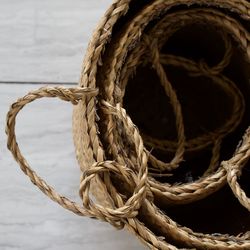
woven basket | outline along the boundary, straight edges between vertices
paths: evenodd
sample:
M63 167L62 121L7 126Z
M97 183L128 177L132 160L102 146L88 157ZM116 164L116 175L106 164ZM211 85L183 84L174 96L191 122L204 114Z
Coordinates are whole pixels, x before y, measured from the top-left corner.
M247 96L250 92L249 82L249 31L250 5L247 1L209 0L192 1L188 0L136 0L119 0L114 3L106 13L94 34L88 48L83 65L79 87L70 89L60 88L44 88L30 93L13 104L7 118L8 146L23 170L44 193L64 207L77 214L97 218L108 222L118 228L126 227L151 249L250 249L250 237L248 231L250 227L250 202L247 196L248 160L250 153L250 133L247 129L250 123L249 112L250 104ZM77 158L82 171L80 190L83 206L79 205L60 195L34 172L23 157L18 147L15 135L15 119L18 112L28 103L43 96L50 97L57 97L75 104L73 120L73 132ZM241 183L237 182L242 174Z

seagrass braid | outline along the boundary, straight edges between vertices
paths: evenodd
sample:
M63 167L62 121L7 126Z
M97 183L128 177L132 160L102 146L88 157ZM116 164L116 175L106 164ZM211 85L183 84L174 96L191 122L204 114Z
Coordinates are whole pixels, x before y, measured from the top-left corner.
M225 19L236 26L235 21L225 16L221 15L218 11L210 10L204 10L200 9L196 11L184 11L175 13L168 16L158 23L149 36L159 37L162 38L159 45L161 47L166 41L170 36L183 26L196 21L202 22L211 20L217 20L217 25L221 17ZM225 53L224 57L221 62L217 65L210 69L210 74L207 73L205 69L204 62L197 64L195 62L188 60L184 58L176 57L169 55L161 55L161 62L165 64L183 67L192 72L192 75L202 75L202 72L209 77L209 75L213 75L217 72L218 73L226 67L231 57L232 50L232 46L228 36L224 35L222 37L225 42ZM145 51L145 47L137 46L135 50L132 54L128 59L122 70L121 79L123 97L128 78L135 69L136 65L143 63L144 59L141 54ZM211 143L211 137L218 133L223 135L227 130L227 126L218 129L222 129L222 133L220 130L216 132L211 134L207 133L198 138L191 139L190 141L187 141L186 146L187 150L197 150L201 149L205 147ZM161 148L159 149L164 150L166 146L168 151L175 151L177 146L175 142L161 141L157 140L156 138L152 138L146 135L143 135L145 139L145 143L152 147ZM168 26L172 24L176 24L175 20L180 19L182 25L178 25L177 27ZM166 29L168 30L166 35L162 36ZM141 58L143 58L143 62L137 61ZM237 33L243 32L241 28ZM231 118L236 120L236 116ZM187 67L185 67L185 60ZM198 65L193 67L194 64Z
M216 240L214 239L215 237L210 237L211 239L213 239L214 242L213 242L213 244L221 244L221 243L216 242ZM241 239L238 239L239 241L241 241ZM234 93L232 90L231 93ZM240 98L239 100L241 100ZM241 97L241 95L240 96ZM236 88L237 89L237 88ZM244 106L244 105L243 105ZM238 110L237 110L238 111ZM236 112L237 113L237 112ZM204 236L205 237L205 236ZM209 237L208 238L209 238ZM225 237L226 238L226 237ZM209 244L209 243L208 243ZM225 245L226 245L226 244Z
M236 107L231 120L225 124L228 126L222 126L224 131L220 132L221 128L218 132L215 132L202 136L207 138L207 142L212 143L213 138L217 138L215 141L215 145L213 151L213 157L211 158L211 162L209 167L205 174L214 171L218 165L219 158L220 142L221 140L219 135L224 133L225 134L229 134L228 130L233 131L235 127L239 124L242 115L244 111L244 104L242 96L235 85L233 89L228 91L227 84L225 87L225 83L228 84L228 80L224 81L219 79L221 84L225 91L229 93L235 100L234 96L239 97L234 103L241 104ZM192 72L197 72L191 74L197 76L203 72L203 74L208 76L212 74L213 75L217 74L222 71L225 66L229 64L231 58L232 52L232 48L231 43L228 38L224 35L223 37L225 41L225 45L226 49L224 58L219 64L209 71L209 69L204 62L200 64L197 64L192 61L187 59L174 56L168 55L161 56L161 63L177 66L181 66ZM150 154L151 162L154 166L163 164L161 162L151 155ZM151 50L157 49L157 46L153 43L151 43ZM150 137L146 142L149 146L149 141L155 139ZM201 148L204 147L204 141L201 140ZM147 45L150 44L149 36L147 40ZM162 169L167 169L164 163ZM200 140L198 137L193 140ZM154 143L150 145L154 148ZM218 81L215 77L214 82ZM144 136L144 142L146 137ZM159 141L156 138L155 141ZM173 148L174 151L177 148ZM152 38L154 36L151 34Z
M70 102L74 105L85 98L91 99L98 95L98 90L93 88L84 88L44 87L29 93L12 104L7 115L6 133L8 137L8 141L7 146L20 166L21 169L40 190L51 199L66 209L78 215L97 219L108 222L118 229L122 229L126 225L127 228L135 234L138 234L141 241L152 249L157 249L176 250L176 247L155 237L152 232L148 229L135 218L146 196L146 192L150 192L147 180L147 155L144 149L139 133L127 115L125 110L118 106L114 107L103 101L103 110L116 116L124 123L125 128L137 138L137 141L141 143L141 147L137 150L140 167L139 172L135 173L129 168L114 161L104 161L95 163L82 173L79 193L83 202L83 206L63 196L58 193L40 177L36 173L29 165L20 150L17 142L15 133L16 117L25 105L43 97L57 97L62 100ZM92 180L104 172L109 174L113 173L134 189L134 194L125 203L123 198L110 182L107 186L107 192L110 192L113 198L114 207L111 208L96 204L92 201L89 195ZM149 242L144 239L150 239Z
M142 158L142 162L140 170L138 174L133 174L133 171L124 166L112 161L98 162L92 165L88 170L84 172L81 179L80 192L83 202L84 207L81 206L60 195L33 171L23 156L16 141L15 128L17 114L27 104L44 97L58 97L64 101L68 101L75 105L86 96L92 98L98 94L98 90L91 88L82 88L78 87L74 88L52 87L45 87L38 90L31 92L22 98L13 103L7 115L6 133L8 137L8 147L19 164L22 170L31 180L33 184L37 185L39 189L53 200L65 208L77 214L90 217L94 217L107 222L119 228L121 227L124 219L136 217L138 209L140 208L143 199L144 199L147 186L147 170L145 162L147 162L147 158L144 152ZM134 194L127 202L116 209L105 208L99 205L95 205L89 196L90 183L93 178L103 172L113 172L116 174L121 175L128 184L129 185L134 185ZM127 124L130 122L126 120ZM119 196L118 192L116 195Z
M242 119L244 113L245 107L244 99L241 93L238 89L234 83L227 78L221 75L217 76L216 75L204 74L204 76L208 77L213 80L214 83L218 84L225 93L232 98L232 103L234 104L231 116L225 123L223 127L219 128L212 132L208 132L203 136L193 139L196 145L201 145L196 150L200 147L200 151L207 143L211 144L214 143L213 152L211 162L214 162L214 158L219 159L220 150L220 146L218 144L222 139L235 130L240 123ZM192 72L190 65L194 64L189 60L178 57L170 56L166 56L165 59L168 65L172 65L181 67L188 70L190 72ZM164 170L164 164L161 164L158 160L158 164L155 164L155 160L153 156L150 161L154 167L159 169ZM195 69L199 71L198 64ZM213 165L210 166L213 168Z
M230 235L230 240L225 234L224 239L222 235L221 238L223 238L225 242L221 242L219 238L214 236L207 235L199 235L199 237L205 237L201 239L194 238L198 235L188 230L189 233L193 234L193 237L189 234L188 238L189 236L191 238L193 243L188 242L191 244L197 244L197 246L202 247L200 246L206 247L209 245L209 248L213 248L211 244L213 244L215 249L230 247L237 249L243 249L248 246L249 246L249 242L245 241L243 245L242 240L241 238L235 238L231 236ZM220 169L220 171L219 171L212 176L212 178L207 179L203 182L206 186L208 191L213 192L217 190L226 183L226 176L225 171ZM106 76L118 76L120 75L119 70L115 73L110 73L115 70L116 64L117 63L118 68L122 65L122 67L127 64L124 58L120 57L120 59L118 58L118 54L114 54L114 65L110 64L111 65L110 67L111 72L108 73L106 71ZM119 80L115 80L111 78L108 79L104 87L108 88L107 89L107 99L112 101L113 100L111 95L110 94L110 90L114 91L119 93L112 84L115 83L119 83ZM109 152L113 152L114 153L114 157L116 157L115 152L119 152L121 151L114 149L115 143L115 135L112 135L113 139L109 141L109 145L110 147ZM114 126L115 122L109 120L110 124L112 124L112 126L108 127L107 130L108 133L112 134L113 131L115 133L119 130ZM202 190L198 190L196 184L196 189L191 192L197 191L197 198L198 196L199 191L200 193L200 197L203 198L207 195L206 192L202 192ZM241 47L248 49L244 46L247 46L247 43L242 42L241 36L242 34L241 33L238 37L240 41L244 45ZM132 154L128 154L128 155L123 155L124 159L128 158L133 159L133 158ZM120 46L125 45L121 41L117 43L117 48L121 50ZM237 32L239 34L235 29L236 25L233 26L233 32L234 32L236 33L235 37L237 38ZM212 239L212 243L208 243L205 239ZM240 99L239 97L240 100L242 96L239 91L235 91L239 94L237 98L240 96ZM129 38L125 36L124 37L124 42L128 40L129 40ZM155 191L154 188L151 189L156 193L158 190L160 194L161 193L160 189ZM230 30L230 34L231 32L230 28L231 24L230 25L226 25L226 27ZM231 244L230 242L233 238L234 242L235 240L235 244ZM163 216L162 220L164 220L164 217L166 223L170 223L171 222L166 222L166 218ZM125 54L127 54L126 47L124 47ZM119 143L120 148L122 144L120 140ZM215 184L213 185L212 179L213 180L215 180ZM152 188L154 184L150 182ZM176 229L177 234L180 229ZM241 111L241 117L244 110L244 108L242 113ZM182 229L186 232L187 232L186 229ZM202 68L203 72L204 72L204 67ZM130 23L130 27L133 26ZM244 31L243 33L243 39L244 37ZM244 107L244 104L240 107ZM104 138L108 138L110 136L108 136ZM120 138L116 138L117 141ZM202 186L200 186L200 189L202 189ZM138 43L135 47L136 47L138 46ZM135 65L137 64L134 61ZM178 227L178 225L174 225L176 226ZM123 70L126 71L126 69ZM120 154L119 157L121 157ZM206 182L208 180L207 184ZM129 33L128 31L127 34Z
M128 23L116 38L116 42L113 46L111 36L115 23L129 12L131 3L136 5L136 1L124 0L118 0L111 7L102 20L90 43L85 60L80 82L81 88L44 88L30 93L13 104L7 116L6 132L8 136L8 146L23 171L45 194L65 208L77 214L106 221L120 229L125 227L134 234L151 249L169 249L174 250L184 246L184 249L250 249L250 241L247 233L240 236L216 235L197 233L185 227L180 226L165 214L160 211L153 202L153 196L159 196L171 203L179 204L191 202L205 197L219 189L228 181L234 193L242 204L248 208L249 202L234 177L239 176L249 156L249 134L247 133L241 146L237 149L233 158L220 164L220 148L222 139L237 127L241 120L244 112L244 99L236 84L222 74L231 59L231 39L235 40L246 53L246 58L250 56L249 41L249 35L242 25L233 18L212 9L196 8L192 11L192 5L209 6L229 10L240 15L243 20L250 20L250 4L243 0L201 0L197 1L183 0L163 0L147 1L143 7L131 15ZM41 97L57 97L72 102L76 107L74 113L74 138L77 156L82 172L79 193L82 199L83 204L79 205L60 195L34 172L22 155L16 141L15 130L15 120L18 113L25 105ZM176 125L178 131L177 142L162 141L145 136L143 141L140 133L122 106L122 101L128 78L140 63L152 63L161 76L161 83L165 88L166 95L171 99L177 120ZM231 98L233 105L231 117L226 123L224 127L205 135L189 140L185 140L185 126L178 97L162 68L162 64L184 68L192 77L203 76L210 78L213 83L218 85ZM183 25L193 22L192 19L202 23L206 22L223 30L222 35L225 45L225 51L224 58L215 66L208 66L204 61L196 62L172 55L161 54L161 48L167 39ZM184 150L198 151L211 146L212 153L211 162L203 176L194 182L177 185L170 185L161 183L148 176L148 166L152 166L160 171L176 169L182 161ZM172 163L166 163L154 158L144 146L144 142L148 142L153 147L176 153ZM142 216L142 210L146 219L158 224L163 231L155 235L143 222L138 215ZM109 42L112 46L111 58L106 61L101 60L105 47ZM168 14L172 7L187 5L191 9L174 13ZM144 34L144 29L152 20L158 20L155 26ZM95 204L88 194L92 193L100 204ZM100 68L105 68L102 78L98 76ZM120 193L121 188L129 189L129 194ZM146 55L146 61L141 59L141 55ZM131 50L136 56L130 56ZM152 47L151 40L156 46ZM162 235L168 235L165 239Z
M164 186L160 183L155 182L151 184L155 193L166 198L171 202L183 203L187 203L191 202L196 199L201 199L205 197L211 193L217 190L226 183L225 176L225 171L221 168L219 172L214 174L211 178L200 178L197 182L172 186L165 184ZM234 116L233 114L232 118L234 119L225 124L230 125L223 128L224 132L229 133L235 129L238 125L244 111L244 103L242 103L243 98L241 94L235 86L235 84L231 91L231 95L236 97L235 103L242 104L235 108ZM219 151L220 146L217 142L213 150L213 156L210 165L208 169L203 175L206 176L214 171L218 167ZM231 42L228 42L228 39L224 39L226 49L224 58L220 64L221 65L227 65L230 57L231 52L230 47ZM187 59L186 65L190 65L191 71L193 71L196 67L197 73L202 70L197 66L193 67L193 62ZM172 56L173 65L178 65L178 59L176 59ZM171 56L165 57L165 61L171 64ZM209 134L204 137L207 137L207 141L211 141L211 137ZM209 13L209 11L205 11L199 10L201 16L204 12ZM222 84L226 82L226 87L228 81L221 80ZM167 20L173 20L171 17ZM193 17L195 13L191 13ZM203 15L204 19L207 15ZM179 58L179 63L181 63L180 60ZM203 145L201 140L201 145ZM217 149L217 152L214 150ZM220 132L217 134L221 134ZM225 36L222 37L225 38Z
M233 2L232 5L231 4L227 5L227 3L223 2L217 3L219 2L214 2L215 5L218 4L221 6L225 3L225 8L230 6L230 9L235 11L238 12L238 11L242 13L242 12L246 12L245 16L246 15L247 17L249 12L248 8L249 6L247 2L241 3L243 2L237 3L239 2ZM95 65L97 64L93 64L93 66L90 71L86 73L88 79L88 76L91 76L93 79L93 75L95 75L95 70L96 72ZM223 244L221 243L215 246L216 249L220 246L224 248L224 247L232 245L229 243L227 243ZM111 32L112 30L112 22L108 31ZM98 51L101 51L100 46L104 46L98 44ZM110 126L110 132L112 129L115 130L115 127ZM231 247L237 249L238 249L238 245L236 244L235 245L237 246ZM220 180L224 179L224 176L226 175L222 175L222 178L219 177ZM175 1L174 5L175 3L177 6L180 2ZM124 60L120 59L122 60L117 59L118 62L122 62ZM99 59L97 60L101 60L101 54L99 54ZM80 107L79 108L79 113L83 112L82 111ZM86 84L88 82L83 82L82 85ZM168 1L169 5L171 5L171 1ZM92 82L94 81L89 81L90 84L94 83ZM247 243L243 246L246 247L248 243L246 242ZM198 3L202 4L202 0ZM135 32L135 34L139 34L139 32ZM204 239L204 241L204 247L206 244ZM115 68L112 65L111 69ZM78 112L78 110L76 110L76 115ZM183 3L186 1L180 1ZM217 175L214 179L219 176ZM86 58L88 59L88 54ZM77 125L74 127L77 128ZM152 212L155 213L155 210ZM236 6L231 6L233 5L235 5ZM210 185L212 186L211 182ZM74 120L77 121L77 120L78 119ZM189 3L190 5L190 0Z
M204 66L205 62L201 68L192 61L184 58L173 56L169 56L165 55L163 61L166 65L172 65L182 67L190 72L194 71L196 75L201 74L211 78L215 82L219 84L225 92L232 96L234 105L234 109L232 113L231 119L228 120L223 127L218 129L218 131L214 131L194 140L196 141L197 145L199 145L199 140L201 147L204 147L204 137L211 143L215 142L215 146L213 150L213 156L211 160L211 168L213 168L213 163L216 164L215 159L219 159L219 151L220 147L218 144L221 140L226 135L233 131L239 124L244 113L244 103L242 95L235 85L235 84L230 82L227 78L223 77L216 77L213 72L210 74L208 69L204 70L205 67L208 68L208 66ZM182 117L181 112L176 109L180 105L178 101L172 102L174 107L175 105L174 112L176 114L177 126L178 130L183 131L180 133L178 133L179 145L176 150L177 159L179 158L179 161L177 160L177 163L173 164L175 159L169 163L170 169L167 168L168 164L165 164L155 158L154 156L150 155L150 162L154 168L162 170L171 170L175 168L181 161L183 157L185 144L184 125ZM158 69L156 69L161 80L165 73L166 72L159 69L163 69L160 63L159 57L155 59L158 60ZM151 43L150 51L158 50L154 43ZM221 65L225 64L223 60L218 67ZM166 83L171 84L166 81L166 75L165 78L165 87ZM233 87L230 89L227 87L231 85ZM147 44L150 44L150 41L147 41ZM226 49L227 54L231 54L231 52L228 53ZM154 52L155 55L158 52ZM153 65L157 65L155 62ZM177 100L177 97L174 99ZM154 148L154 145L151 146Z
M236 154L229 160L225 162L223 162L223 165L227 172L227 179L228 183L232 190L234 194L242 205L250 212L250 198L248 198L244 190L241 188L239 182L238 184L238 179L239 179L242 173L243 168L249 160L250 156L250 129L248 129L238 150L237 149L237 154Z
M214 75L218 75L227 67L230 62L232 55L232 43L229 38L227 34L223 33L225 34L221 34L225 44L225 53L223 58L220 63L210 68L206 65L206 62L202 61L198 62L198 64L184 58L177 57L172 55L161 55L161 62L168 65L179 66L189 71L191 76L198 76L203 75L207 77L210 77ZM221 21L225 20L229 21L233 24L234 20L220 14L220 12L208 9L204 10L201 9L197 11L182 12L173 14L173 19L180 19L182 22L187 24L193 20L196 20L197 22L206 23L206 21L212 21L216 20L215 25L222 26ZM201 149L206 146L213 141L214 135L218 135L229 134L228 127L226 125L211 134L208 132L200 137L188 140L186 144L187 151L190 150L192 151ZM161 21L154 29L150 34L151 36L157 34L157 36L167 28L169 30L167 38L177 30L181 28L181 26L175 27L171 32L171 27L167 27L170 23L171 18L166 18ZM160 146L163 151L165 146L170 143L173 151L176 147L173 142L163 141L158 141L158 146ZM162 39L161 36L160 47L166 42L166 38ZM157 142L156 138L147 138L146 143L152 139L153 139L156 144ZM232 124L234 120L237 121L237 117L232 117ZM242 32L240 27L238 33ZM233 131L234 127L229 130ZM237 127L237 123L233 126ZM171 150L169 146L167 150ZM194 19L189 18L192 16ZM235 25L237 28L237 23Z
M197 63L191 60L171 55L161 55L161 61L169 65L180 66L186 69L194 75L205 74L205 76L210 78L222 88L233 100L234 106L230 120L226 122L224 126L216 131L204 135L199 138L192 139L195 143L191 146L199 150L212 143L216 143L213 150L213 156L211 159L211 163L208 169L204 174L206 176L212 170L217 168L219 164L218 160L220 155L218 142L229 133L233 131L237 127L241 120L244 113L244 98L234 83L227 78L220 74L215 75L228 65L232 52L232 47L231 42L227 34L223 33L222 37L225 44L225 53L221 62L215 66L216 70L211 69L212 73L208 70L204 71L204 67L200 67L201 63ZM207 10L197 9L199 10L182 11L168 15L164 18L149 32L148 37L160 38L159 45L160 49L170 36L180 28L197 20L202 23L206 20L216 20L215 24L222 25L221 18L226 20L233 25L229 26L230 33L234 32L236 34L243 33L247 38L247 32L233 19L213 10ZM211 191L215 192L217 190L225 183L225 171L221 167L220 172L220 179L216 173L214 177L207 179L202 178L195 183L181 184L173 187L167 184L162 184L158 182L151 183L154 191L158 194L165 197L172 202L183 203L188 203L194 200L204 198L204 196L209 195ZM120 78L123 79L123 83L121 83L123 96L129 75L140 62L143 57L142 64L145 60L144 51L148 51L148 46L143 46L143 42L142 45L139 44L133 51L124 64ZM150 154L151 163L155 166L158 165L162 165L162 170L166 166ZM235 32L236 28L232 29L231 27L238 27L239 25L241 32ZM176 23L181 23L182 25L176 27ZM182 22L177 22L179 17ZM157 47L156 46L152 46L151 50ZM216 182L211 185L212 180ZM160 192L154 190L159 188ZM218 188L215 188L217 182ZM125 73L127 77L123 77ZM112 130L112 132L116 132L116 130ZM212 139L217 137L217 140ZM174 24L172 28L171 24ZM168 31L166 36L166 30Z

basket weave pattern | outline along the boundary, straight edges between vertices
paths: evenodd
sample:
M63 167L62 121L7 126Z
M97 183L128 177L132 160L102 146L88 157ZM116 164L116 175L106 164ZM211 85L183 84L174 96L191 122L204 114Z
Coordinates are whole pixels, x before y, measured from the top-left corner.
M126 227L151 249L250 249L249 232L243 232L238 236L223 234L218 235L196 232L177 223L164 213L154 200L161 200L165 204L179 205L192 203L208 197L228 184L241 205L250 211L250 200L239 184L238 180L250 157L250 131L246 130L240 144L233 146L237 149L229 159L223 159L221 152L223 141L240 126L246 114L246 101L237 83L224 73L233 61L236 42L245 59L248 64L250 55L249 43L250 39L249 32L243 23L248 23L250 16L250 5L247 1L209 0L192 1L184 0L158 0L142 2L133 0L118 0L108 10L97 28L89 45L81 73L80 86L75 88L44 88L31 92L13 104L7 116L6 132L8 136L8 146L23 171L41 191L65 208L81 216L86 216L108 222L119 229ZM33 171L21 153L16 141L15 130L15 121L18 113L26 104L43 97L58 97L75 105L73 121L73 133L77 158L82 171L79 193L83 204L77 204L58 193ZM175 67L184 70L190 79L206 78L229 98L231 105L230 115L223 124L214 130L204 132L192 138L187 136L182 102L168 74L168 67ZM130 81L136 73L139 67L144 67L149 65L159 79L157 83L152 82L152 89L155 84L160 84L171 107L175 118L176 140L158 138L139 130L125 108L125 95ZM165 44L179 31L188 26L197 25L208 25L220 38L223 45L223 53L218 62L212 66L204 60L196 60L164 51ZM211 157L204 173L197 179L187 182L170 184L160 179L173 175L175 170L180 168L185 159L186 153L195 155L204 150L211 150ZM170 161L166 161L154 154L154 150L173 155ZM90 194L94 195L99 204L92 200Z

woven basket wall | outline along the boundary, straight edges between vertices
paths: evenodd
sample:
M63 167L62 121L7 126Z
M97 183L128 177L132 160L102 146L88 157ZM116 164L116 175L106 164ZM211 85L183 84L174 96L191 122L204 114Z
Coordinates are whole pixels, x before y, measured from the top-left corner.
M106 221L119 229L126 228L152 249L250 249L250 188L249 184L250 170L249 158L250 154L250 101L248 97L250 90L249 80L250 36L250 2L241 0L119 0L114 2L102 19L91 40L83 64L79 86L74 88L52 87L43 88L31 92L13 104L7 116L6 132L8 136L8 146L23 171L40 190L57 203L76 214ZM15 134L16 116L25 105L41 97L58 97L75 105L73 119L73 132L76 154L82 173L79 192L83 202L79 205L59 194L32 170L19 149Z
M239 194L236 183L236 179L240 176L241 170L245 165L241 184L245 191L249 190L247 164L249 151L249 140L247 135L243 144L239 144L249 124L249 102L247 96L249 92L249 31L249 3L245 1L137 1L118 1L111 6L93 36L83 65L80 86L99 88L99 94L96 99L80 103L75 109L73 121L74 131L74 138L78 160L83 171L93 163L110 160L127 166L138 174L144 163L143 154L149 157L145 165L149 170L148 184L150 188L136 218L126 220L126 226L151 247L162 249L190 248L201 249L250 249L250 243L247 232L250 227L250 215L244 207L250 208L243 201L245 197ZM118 174L104 175L96 181L93 193L102 205L112 205L114 198L103 188L108 181L125 197L124 202L129 198L136 187L128 184ZM103 106L103 102L119 109L123 107L127 111L108 111ZM130 118L139 130L139 135L130 127ZM139 153L143 145L146 149ZM234 196L239 197L240 203ZM234 187L230 189L228 183ZM123 118L118 113L123 113Z

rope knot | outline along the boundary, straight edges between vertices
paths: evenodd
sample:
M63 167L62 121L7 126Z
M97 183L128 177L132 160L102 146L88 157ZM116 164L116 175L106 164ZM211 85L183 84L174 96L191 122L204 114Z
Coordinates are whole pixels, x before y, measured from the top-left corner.
M95 162L89 169L82 174L79 192L83 202L83 205L93 217L103 220L108 222L114 226L119 229L123 228L127 219L135 218L138 214L138 210L139 210L146 195L148 185L145 178L141 178L129 168L126 166L113 161ZM113 202L113 208L105 207L95 203L90 197L90 193L91 181L98 176L101 177L102 173L107 173L116 175L120 180L122 179L125 181L125 185L131 186L135 186L134 192L130 198L125 202L122 195L116 190L114 188L111 182L105 183L108 193L112 188L113 194L117 197Z
M219 71L216 66L214 67L209 67L209 66L204 60L200 60L199 64L198 62L199 66L201 72L199 72L203 75L209 75L207 76L214 75L218 75L220 73L220 69Z
M227 179L230 180L233 178L239 178L241 175L241 169L238 168L240 167L228 161L223 161L221 164L224 169L226 170L227 174Z

